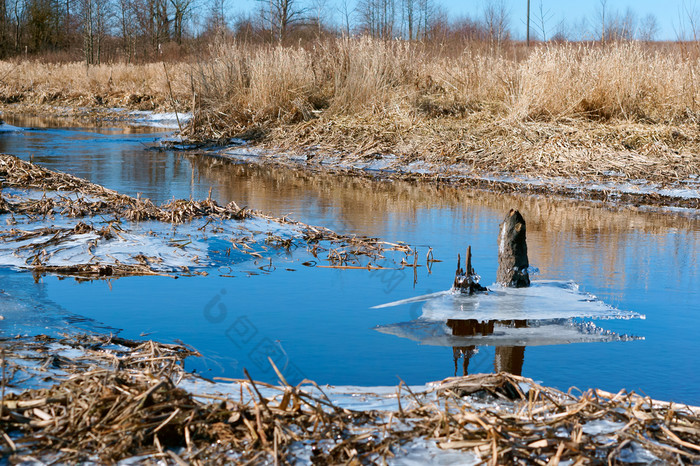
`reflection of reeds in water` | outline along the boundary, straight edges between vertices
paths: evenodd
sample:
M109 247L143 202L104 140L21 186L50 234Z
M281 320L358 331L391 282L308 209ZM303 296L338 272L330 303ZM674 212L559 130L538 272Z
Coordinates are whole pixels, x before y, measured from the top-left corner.
M340 176L322 173L307 173L301 170L234 164L222 160L196 156L189 159L203 182L220 186L217 195L224 200L233 199L240 203L278 215L304 211L308 203L314 203L321 216L335 216L344 227L363 234L386 237L387 219L412 225L425 220L424 212L429 209L441 209L450 213L466 232L484 222L492 222L494 227L493 238L496 243L497 226L505 212L513 207L523 213L527 222L530 262L545 272L577 268L573 264L588 264L589 269L603 276L625 272L629 262L657 252L643 250L659 244L677 267L668 273L687 274L697 280L699 246L700 222L697 217L647 211L629 206L615 206L567 199L499 193L404 181L380 182L349 176ZM646 274L646 267L639 267L635 274ZM285 212L280 212L280 199L284 199ZM404 240L398 230L394 239Z

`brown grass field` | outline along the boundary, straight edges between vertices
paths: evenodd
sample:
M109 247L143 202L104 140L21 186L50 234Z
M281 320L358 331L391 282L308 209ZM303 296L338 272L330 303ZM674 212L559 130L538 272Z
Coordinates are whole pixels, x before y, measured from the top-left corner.
M457 164L481 172L550 177L606 178L610 175L669 182L683 180L700 172L700 90L697 83L700 64L697 44L645 44L637 42L605 44L540 44L529 49L515 43L497 49L481 44L443 46L358 38L329 40L302 47L257 46L234 43L213 45L199 58L166 66L161 63L142 65L113 64L90 67L76 63L53 65L30 62L0 62L0 99L2 111L50 111L54 105L195 110L195 117L185 131L192 139L222 139L240 135L264 146L289 151L313 150L361 159L395 153L403 162L422 160L443 165Z

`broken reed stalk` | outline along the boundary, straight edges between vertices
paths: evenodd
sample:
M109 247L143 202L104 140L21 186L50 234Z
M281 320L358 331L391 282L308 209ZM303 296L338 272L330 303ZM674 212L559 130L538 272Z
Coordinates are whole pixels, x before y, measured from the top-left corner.
M178 113L177 108L173 94L171 85L171 81L168 72L167 67L165 62L163 62L163 67L165 74L167 82L168 91L171 103L172 104L174 113L175 113L176 119L180 133L182 133L182 125L181 125Z

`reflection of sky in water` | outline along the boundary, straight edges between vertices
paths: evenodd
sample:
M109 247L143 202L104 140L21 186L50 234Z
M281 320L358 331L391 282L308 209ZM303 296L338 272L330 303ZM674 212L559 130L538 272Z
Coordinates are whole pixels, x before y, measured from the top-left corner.
M378 272L327 270L301 267L305 252L291 258L281 252L275 260L277 271L269 275L234 272L235 278L220 277L217 270L207 277L173 279L156 277L122 279L112 282L77 283L48 276L37 286L30 275L1 286L8 292L16 288L41 286L45 297L67 311L123 330L122 336L137 338L142 331L161 341L180 339L204 352L206 358L189 364L208 375L241 376L245 366L256 379L275 380L270 368L256 365L269 353L278 361L290 360L300 373L321 383L374 385L398 383L397 376L412 385L453 375L454 367L452 348L423 345L372 330L377 326L409 321L420 316L422 304L372 310L374 305L446 289L453 279L456 255L472 244L474 266L487 285L495 280L498 225L510 207L520 209L528 223L530 262L541 270L540 279L569 279L613 306L647 315L647 320L601 321L599 326L618 333L645 336L644 341L527 347L522 374L560 388L597 386L614 392L625 387L659 398L700 404L700 340L696 336L700 315L699 220L693 216L642 212L629 208L613 209L600 205L505 195L406 183L378 183L320 175L313 177L291 170L271 171L179 154L142 150L157 134L126 135L114 132L42 130L0 135L0 151L30 158L48 167L66 171L132 195L138 192L159 202L175 197L205 198L211 185L214 197L280 215L288 214L305 222L419 245L422 263L429 244L439 260L429 276L425 267L420 268L415 288L412 271ZM470 360L471 373L493 371L494 348L484 347Z

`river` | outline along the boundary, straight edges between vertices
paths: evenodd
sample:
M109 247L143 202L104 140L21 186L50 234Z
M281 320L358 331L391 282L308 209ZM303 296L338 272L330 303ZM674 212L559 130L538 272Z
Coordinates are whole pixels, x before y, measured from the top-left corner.
M144 336L166 342L180 340L199 349L203 358L188 360L188 367L206 376L242 377L245 366L254 378L275 383L276 377L266 360L269 355L293 367L297 374L322 384L367 386L424 383L463 373L464 363L458 351L448 346L434 346L379 332L376 327L419 318L420 304L374 309L374 305L448 289L454 276L457 255L472 245L474 266L487 286L496 279L498 225L511 207L520 210L526 220L530 263L540 271L535 280L573 280L583 290L620 309L646 314L646 319L600 321L595 324L613 332L641 336L644 340L525 346L519 365L523 375L561 389L598 387L612 392L627 388L656 398L700 405L700 341L695 332L700 326L700 212L684 210L654 210L539 196L511 195L428 184L378 181L233 162L203 154L177 152L152 148L166 133L161 129L142 127L123 128L70 126L66 122L14 117L6 120L25 131L0 133L0 151L84 178L120 192L161 202L176 198L204 198L209 194L222 204L231 201L280 217L286 215L310 224L326 226L339 232L375 236L390 241L404 241L417 248L422 261L431 246L437 262L428 267L395 271L335 270L301 265L310 258L306 251L279 252L274 259L276 270L269 274L254 267L231 274L212 271L207 277L131 277L110 281L81 282L46 275L38 284L29 272L0 269L0 289L21 294L26 303L25 322L0 321L0 333L57 332L70 327L103 332L112 331L130 339ZM468 373L492 372L500 350L484 345L469 360ZM217 319L211 319L211 308L217 309Z

